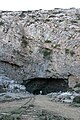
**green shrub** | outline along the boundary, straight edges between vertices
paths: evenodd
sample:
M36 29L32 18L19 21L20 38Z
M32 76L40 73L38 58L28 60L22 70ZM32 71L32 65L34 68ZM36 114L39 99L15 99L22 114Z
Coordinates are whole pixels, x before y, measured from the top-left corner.
M6 89L4 88L5 87L0 85L0 93L2 93L6 92Z
M24 110L20 109L18 109L11 111L11 114L19 114Z
M80 105L80 96L76 96L73 100L74 103L79 103Z
M70 54L73 58L73 55L76 53L74 51L69 49L65 48L65 54Z
M67 91L72 92L74 91L73 88L69 87L68 89L67 87Z
M69 54L69 52L70 50L66 48L65 49L65 53L68 54Z
M72 50L70 52L71 57L72 56L76 53Z
M80 83L79 83L75 85L74 88L79 87L80 87Z
M43 57L46 58L50 58L50 56L52 52L52 50L47 48L46 47L43 51Z
M46 40L45 43L51 43L51 41L50 40Z

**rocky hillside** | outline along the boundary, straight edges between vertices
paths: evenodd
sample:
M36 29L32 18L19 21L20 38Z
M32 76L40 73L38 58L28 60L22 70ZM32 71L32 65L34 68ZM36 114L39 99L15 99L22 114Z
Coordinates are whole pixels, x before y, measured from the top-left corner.
M70 8L72 9L59 9L55 8L57 9L47 11L47 10L24 11L18 11L14 12L8 11L0 11L0 72L1 76L3 74L13 79L22 81L23 80L31 79L32 78L39 77L50 78L48 77L57 78L69 78L69 76L75 76L80 79L80 9Z

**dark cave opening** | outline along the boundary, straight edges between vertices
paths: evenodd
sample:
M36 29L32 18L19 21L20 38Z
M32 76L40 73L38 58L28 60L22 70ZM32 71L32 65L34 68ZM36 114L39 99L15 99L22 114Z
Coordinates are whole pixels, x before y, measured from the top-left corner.
M34 79L30 79L27 81L23 81L23 83L25 86L27 91L29 91L29 92L34 94L35 95L41 94L40 93L41 90L42 92L42 94L45 95L51 92L52 92L67 91L68 87L68 79L58 78L32 78Z

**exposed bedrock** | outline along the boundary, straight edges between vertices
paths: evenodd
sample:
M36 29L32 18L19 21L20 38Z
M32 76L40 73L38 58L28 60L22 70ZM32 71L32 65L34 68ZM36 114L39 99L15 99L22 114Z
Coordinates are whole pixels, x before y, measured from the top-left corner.
M80 9L77 9L74 8L70 9L56 9L47 11L47 10L24 11L19 11L14 12L6 11L0 11L0 74L11 78L20 82L30 79L35 78L59 78L68 79L72 80L72 75L76 79L80 80Z

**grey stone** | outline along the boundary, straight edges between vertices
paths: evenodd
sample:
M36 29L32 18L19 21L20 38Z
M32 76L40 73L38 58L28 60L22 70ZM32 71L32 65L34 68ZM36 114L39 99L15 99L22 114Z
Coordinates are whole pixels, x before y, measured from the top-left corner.
M44 10L35 10L30 12L28 11L17 11L12 12L4 11L6 12L0 11L1 16L0 21L0 74L3 74L7 76L12 79L19 81L17 82L22 82L22 80L25 80L37 77L43 77L48 78L46 77L59 78L67 78L71 75L75 75L80 78L80 28L80 9L76 9L75 8L71 9L64 9Z

